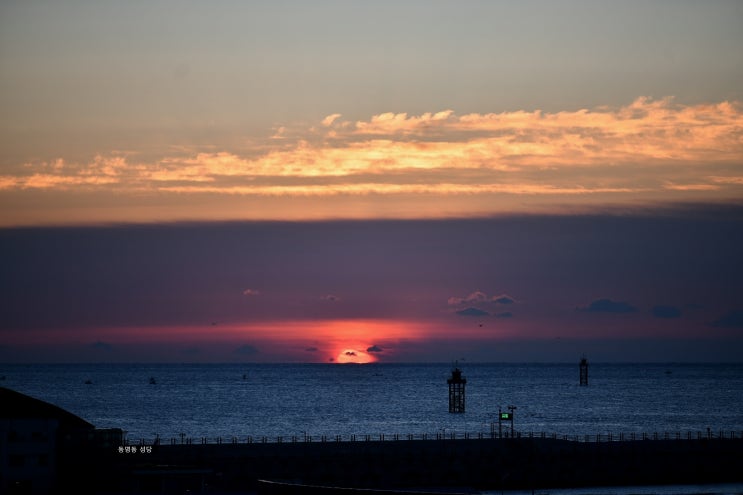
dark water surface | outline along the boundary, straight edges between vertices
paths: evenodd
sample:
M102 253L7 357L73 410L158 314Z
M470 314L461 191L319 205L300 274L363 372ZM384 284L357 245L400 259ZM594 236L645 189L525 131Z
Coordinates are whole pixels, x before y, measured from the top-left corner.
M578 364L464 364L460 366L467 381L465 414L448 414L448 390L446 381L452 369L449 364L383 364L361 365L308 364L123 364L32 365L0 364L1 385L57 405L100 427L122 428L130 441L186 437L216 439L259 437L381 435L490 433L499 408L516 405L514 427L518 432L546 432L561 435L634 434L665 432L730 432L743 433L743 364L591 364L588 387L578 386Z

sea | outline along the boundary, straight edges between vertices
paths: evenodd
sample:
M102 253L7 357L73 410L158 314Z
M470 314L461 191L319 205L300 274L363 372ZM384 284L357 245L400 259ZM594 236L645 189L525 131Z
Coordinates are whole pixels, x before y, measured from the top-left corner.
M588 385L580 386L578 363L534 364L456 363L465 379L465 413L449 413L447 380L455 366L449 363L403 364L380 363L362 364L0 364L0 385L61 407L100 428L121 428L128 443L191 442L271 441L374 440L400 438L475 437L495 434L552 435L580 440L597 435L630 438L654 437L743 436L743 364L635 363L589 363ZM706 487L667 487L667 491L640 487L623 492L613 488L585 492L610 495L656 493L743 493L743 485ZM499 412L511 412L513 421L499 421Z

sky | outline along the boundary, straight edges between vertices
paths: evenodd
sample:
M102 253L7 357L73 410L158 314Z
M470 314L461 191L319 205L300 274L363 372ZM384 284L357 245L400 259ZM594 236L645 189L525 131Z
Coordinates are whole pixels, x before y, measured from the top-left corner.
M597 361L740 361L743 347L743 4L733 1L332 2L5 1L0 8L0 362L268 362L578 361L583 354Z

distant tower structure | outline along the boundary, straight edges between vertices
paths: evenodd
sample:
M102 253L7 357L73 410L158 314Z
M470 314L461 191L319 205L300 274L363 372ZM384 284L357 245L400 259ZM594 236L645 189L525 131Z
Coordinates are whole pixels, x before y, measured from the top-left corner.
M584 355L581 359L579 366L579 382L580 386L588 386L588 361Z
M455 365L450 378L447 381L449 389L449 413L465 413L465 391L466 379L462 377L462 371Z

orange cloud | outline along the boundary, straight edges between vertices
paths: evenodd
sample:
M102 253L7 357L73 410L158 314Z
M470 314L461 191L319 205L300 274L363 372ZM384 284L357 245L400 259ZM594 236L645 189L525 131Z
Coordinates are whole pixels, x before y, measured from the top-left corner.
M68 191L115 191L121 194L202 194L232 196L312 197L374 195L439 195L445 203L447 197L466 198L475 195L512 195L533 197L606 196L653 199L676 198L683 194L741 197L743 158L743 105L737 101L683 106L670 98L655 100L640 97L627 106L615 108L603 107L560 112L524 111L458 115L451 110L412 116L402 113L382 113L366 121L346 122L337 112L322 119L319 126L281 128L281 140L269 139L248 149L173 153L151 162L131 162L125 155L97 156L89 163L71 164L62 158L46 163L29 163L0 176L0 193L36 189Z
M321 123L325 126L331 126L335 120L342 116L340 115L342 114L337 113L326 116Z

